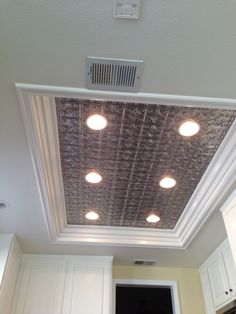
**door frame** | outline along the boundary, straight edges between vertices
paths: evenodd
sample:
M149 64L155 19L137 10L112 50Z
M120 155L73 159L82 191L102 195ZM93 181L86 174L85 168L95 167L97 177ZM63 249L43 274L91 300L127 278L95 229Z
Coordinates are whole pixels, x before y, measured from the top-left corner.
M116 286L122 285L127 286L141 286L146 287L144 286L161 287L166 287L170 288L171 292L172 304L173 310L173 314L181 314L180 308L179 295L178 290L178 286L176 281L155 280L151 280L121 279L114 279L113 282L113 314L115 314L116 296Z

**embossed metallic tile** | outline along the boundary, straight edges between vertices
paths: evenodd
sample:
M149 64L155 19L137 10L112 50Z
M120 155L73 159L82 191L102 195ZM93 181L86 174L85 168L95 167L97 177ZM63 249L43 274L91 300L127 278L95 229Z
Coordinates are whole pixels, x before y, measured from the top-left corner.
M66 212L68 224L91 225L99 225L150 228L173 229L201 178L220 145L236 116L235 111L225 110L155 105L112 102L57 98L56 103L62 172L66 203ZM200 133L190 138L183 138L177 133L180 123L189 118L194 119L201 125ZM93 113L102 113L108 120L108 126L103 131L95 131L88 128L85 120ZM166 190L159 187L159 179L166 174L174 176L178 183L172 190ZM86 172L93 169L97 170L103 175L103 181L97 185L92 185L85 181ZM147 223L145 219L152 210L161 216L161 221L154 225ZM87 220L84 215L91 209L96 209L100 216L98 220L93 222Z

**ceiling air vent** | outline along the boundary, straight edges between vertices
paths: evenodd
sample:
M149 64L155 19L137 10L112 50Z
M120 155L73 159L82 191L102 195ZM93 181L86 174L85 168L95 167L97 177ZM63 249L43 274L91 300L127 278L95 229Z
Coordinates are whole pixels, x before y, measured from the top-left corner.
M157 262L154 260L134 260L134 264L136 265L140 265L151 266L155 264Z
M113 59L99 58L87 57L87 88L90 89L109 90L114 91L118 91L137 92L139 88L141 76L143 61L139 60L131 60Z

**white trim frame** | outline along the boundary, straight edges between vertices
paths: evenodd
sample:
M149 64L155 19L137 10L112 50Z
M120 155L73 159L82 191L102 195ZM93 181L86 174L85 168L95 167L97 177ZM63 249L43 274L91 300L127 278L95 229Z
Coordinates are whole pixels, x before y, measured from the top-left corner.
M219 207L221 203L225 201L236 182L236 122L234 122L225 138L206 171L187 205L177 224L173 230L164 230L137 228L93 226L68 225L66 221L64 192L62 179L56 114L54 101L54 97L61 97L87 99L92 99L149 103L167 105L223 108L236 110L236 99L220 99L200 97L175 96L154 94L110 92L97 91L75 88L55 87L20 84L16 84L16 87L26 131L40 193L45 220L50 238L53 243L71 243L119 246L159 247L170 248L186 248L196 234L213 211Z
M236 267L236 236L235 238L236 232L236 189L235 189L225 203L221 209L221 211L223 218L229 241L235 265Z
M180 308L179 295L178 290L178 286L176 281L153 280L143 280L123 279L117 279L113 280L113 314L115 314L116 294L116 286L120 286L118 285L125 286L143 286L143 287L147 286L156 287L156 288L161 287L166 287L170 288L171 292L172 304L173 310L173 314L181 314Z

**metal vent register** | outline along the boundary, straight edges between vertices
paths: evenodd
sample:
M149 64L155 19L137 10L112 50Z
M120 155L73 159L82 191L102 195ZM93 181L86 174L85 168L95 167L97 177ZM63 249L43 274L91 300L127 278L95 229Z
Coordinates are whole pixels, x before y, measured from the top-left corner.
M134 265L138 265L151 266L155 264L157 262L154 260L134 260Z
M139 85L141 77L141 73L143 61L139 60L131 60L113 59L99 58L87 57L87 89L96 89L118 91L124 91L137 92L139 88Z

